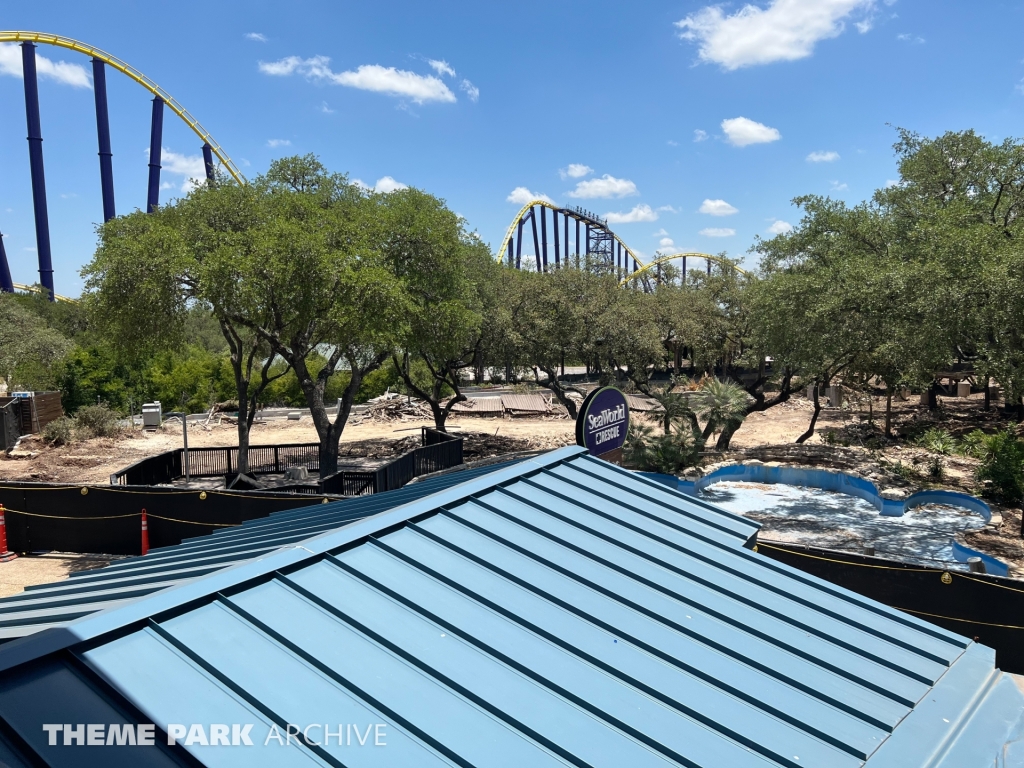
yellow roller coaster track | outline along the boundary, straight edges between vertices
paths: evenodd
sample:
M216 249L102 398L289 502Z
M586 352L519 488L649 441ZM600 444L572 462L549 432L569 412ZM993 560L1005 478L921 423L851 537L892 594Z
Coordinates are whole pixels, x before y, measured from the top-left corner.
M127 76L163 100L168 107L183 120L202 141L209 144L213 153L236 182L245 185L246 179L208 131L174 98L146 76L125 62L95 47L67 37L45 33L26 31L0 31L0 43L11 43L30 42L56 46L75 51L100 60Z
M617 235L613 235L615 239L623 248L630 258L634 260L639 267L637 271L630 273L619 282L624 286L661 264L667 263L675 259L686 257L693 258L701 258L720 265L730 267L740 274L746 276L746 272L722 257L709 254L693 252L678 253L659 256L646 265ZM519 221L535 206L542 206L559 212L564 208L544 200L533 200L522 207L508 228L505 236L495 258L499 262L503 260L507 254L509 244L516 232Z
M34 293L41 293L43 289L39 286L34 286L18 283L13 283L14 288L19 291ZM57 294L54 295L55 300L73 304L77 303L77 300Z
M619 283L625 285L662 264L668 263L676 259L685 258L698 258L727 267L744 276L748 275L746 271L724 258L709 254L698 252L681 252L659 256L636 271L630 274Z

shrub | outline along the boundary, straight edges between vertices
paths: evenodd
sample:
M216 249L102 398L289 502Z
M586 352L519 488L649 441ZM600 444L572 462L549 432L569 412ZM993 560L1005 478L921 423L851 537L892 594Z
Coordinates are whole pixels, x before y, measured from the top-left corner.
M986 490L995 497L1010 502L1018 502L1024 498L1024 441L1019 440L1010 430L986 436L983 441L985 454L981 464L976 472L976 478L986 484Z
M980 459L984 459L987 453L987 435L979 429L975 429L963 437L958 448L960 454Z
M656 435L653 427L641 424L634 424L630 426L624 450L624 457L627 463L642 471L650 471L673 475L683 468L696 465L699 460L699 444L694 435L688 430Z
M949 432L936 426L925 431L916 441L917 445L931 452L943 455L949 455L956 451L957 447L957 442Z
M53 446L59 446L66 445L72 442L74 433L73 428L74 424L73 420L65 416L61 417L48 423L43 430L43 437L45 442Z
M82 437L114 437L122 431L119 422L119 416L107 406L102 404L83 406L76 412L74 426Z

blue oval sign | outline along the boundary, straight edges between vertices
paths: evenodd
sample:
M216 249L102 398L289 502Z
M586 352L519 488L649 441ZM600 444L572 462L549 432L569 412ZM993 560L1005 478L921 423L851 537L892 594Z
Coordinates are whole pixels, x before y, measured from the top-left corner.
M629 421L629 409L624 393L613 387L605 387L594 390L586 397L581 407L576 424L576 434L577 444L587 448L592 455L599 456L621 449L626 439Z

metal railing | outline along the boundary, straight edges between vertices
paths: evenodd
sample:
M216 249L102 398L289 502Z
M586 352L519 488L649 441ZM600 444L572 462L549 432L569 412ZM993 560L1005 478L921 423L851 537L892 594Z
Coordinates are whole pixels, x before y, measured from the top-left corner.
M272 489L303 494L338 494L348 496L371 494L400 488L416 477L460 465L463 461L463 439L425 426L421 432L421 446L406 453L373 470L342 470L313 483L297 483ZM249 446L249 474L281 474L289 467L304 466L311 472L319 472L319 443ZM184 449L177 449L141 460L110 476L110 485L156 485L167 484L186 476ZM205 447L189 449L187 457L188 478L225 477L238 472L238 447Z

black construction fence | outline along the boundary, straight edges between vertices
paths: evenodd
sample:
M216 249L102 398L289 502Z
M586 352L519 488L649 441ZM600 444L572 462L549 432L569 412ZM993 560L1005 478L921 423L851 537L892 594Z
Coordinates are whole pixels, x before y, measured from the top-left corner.
M375 469L364 471L342 471L328 477L269 490L188 489L166 485L183 476L184 450L177 450L147 458L111 476L110 486L65 485L25 482L0 483L0 502L5 508L8 549L15 552L53 551L134 555L141 553L141 511L146 509L150 548L167 546L279 511L400 488L416 477L463 464L463 439L425 427L421 435L422 445ZM280 472L292 465L318 471L318 443L250 447L250 464L256 474ZM237 448L200 448L187 451L191 478L228 476L237 468Z
M312 483L299 483L278 487L280 491L304 494L336 494L346 496L363 495L397 489L420 476L463 464L463 438L423 426L421 430L421 446L377 468L365 470L343 470ZM151 485L168 484L186 477L185 467L189 478L234 477L238 468L238 447L204 447L188 449L178 449L144 459L110 476L111 485ZM249 446L249 475L282 474L290 467L304 467L311 473L319 472L319 443Z
M175 545L185 539L210 534L223 527L233 526L280 511L318 503L319 499L306 495L218 490L188 490L139 486L69 486L24 482L4 482L0 487L0 503L4 505L8 550L15 552L53 551L126 555L141 555L141 511L146 509L150 548Z
M832 550L785 543L758 541L758 552L893 608L898 609L995 649L997 665L1005 671L1024 675L1024 582L989 575L930 567Z

